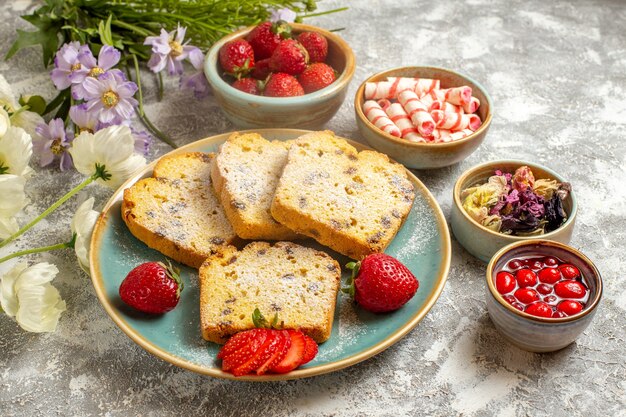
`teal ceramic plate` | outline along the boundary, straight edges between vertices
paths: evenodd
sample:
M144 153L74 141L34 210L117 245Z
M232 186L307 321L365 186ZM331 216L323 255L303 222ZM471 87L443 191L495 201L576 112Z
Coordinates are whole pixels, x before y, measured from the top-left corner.
M409 216L386 252L407 265L420 281L419 291L405 306L393 313L377 315L363 311L339 293L331 338L320 346L318 356L305 366L285 375L250 376L236 378L240 380L266 381L302 378L334 371L360 362L384 350L399 340L417 325L434 304L442 291L448 274L451 255L451 245L446 221L436 201L427 189L417 178L407 171L416 189L416 198ZM90 252L92 281L100 301L115 323L134 341L149 352L179 367L215 377L235 379L232 375L221 371L219 362L215 358L220 346L203 340L200 334L197 271L180 265L185 285L179 304L172 312L158 316L150 316L135 312L123 304L118 295L119 285L130 270L144 262L163 259L163 255L151 249L131 235L120 216L120 207L124 189L143 177L150 176L155 162L120 187L106 205L94 230ZM230 134L223 134L194 142L172 152L216 151ZM255 129L267 139L287 140L292 139L309 131L287 129ZM325 249L344 266L349 259ZM359 149L367 149L361 144L350 142ZM311 241L303 244L321 248Z

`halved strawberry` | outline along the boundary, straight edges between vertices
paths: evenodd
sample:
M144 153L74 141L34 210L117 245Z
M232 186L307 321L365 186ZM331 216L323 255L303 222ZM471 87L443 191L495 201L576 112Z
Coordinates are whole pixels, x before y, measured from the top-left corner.
M257 375L262 375L266 373L273 365L277 364L283 360L287 353L291 345L291 339L289 335L288 331L283 330L278 332L280 340L281 339L275 352L269 359L256 370Z
M305 340L304 335L302 332L294 330L287 330L291 340L291 344L284 359L270 368L271 372L278 373L286 373L298 367L302 361L305 349Z
M239 349L226 355L224 355L222 363L222 370L227 371L231 371L241 366L249 361L252 356L256 354L267 339L270 333L268 329L254 329L242 333L246 334L249 339L245 345Z
M236 334L232 336L220 350L217 355L217 359L222 359L239 350L249 343L252 338L258 337L258 333L263 329L252 329L252 330L241 332Z
M233 375L238 376L246 375L255 370L265 363L275 352L277 350L278 346L282 339L277 331L268 329L266 329L267 336L264 342L249 358L246 362L232 370Z
M310 337L304 334L305 344L305 348L303 356L302 361L299 365L304 365L314 359L318 352L318 346L316 342Z

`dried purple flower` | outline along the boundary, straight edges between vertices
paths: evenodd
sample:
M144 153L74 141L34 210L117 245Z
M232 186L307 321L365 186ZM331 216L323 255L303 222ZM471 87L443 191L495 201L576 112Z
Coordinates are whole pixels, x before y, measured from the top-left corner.
M82 45L77 58L82 66L79 70L73 72L69 77L73 85L72 90L72 94L75 99L90 99L84 87L85 80L89 78L97 78L102 75L119 63L121 55L120 51L111 46L107 45L103 46L100 50L97 61L87 45ZM120 76L122 71L115 70Z
M69 87L72 83L70 76L74 73L82 69L82 65L79 61L78 57L81 46L79 42L71 42L64 45L56 52L54 63L55 68L50 72L51 79L57 89L63 90Z
M50 164L58 157L60 160L60 167L61 171L65 171L73 166L71 157L68 151L74 138L73 132L66 132L63 120L59 118L51 120L48 124L41 124L36 127L37 136L33 142L33 147L34 151L39 157L40 166L46 166Z
M126 120L130 119L134 113L135 107L138 103L133 97L138 88L134 82L127 81L116 71L110 71L101 75L97 78L87 77L84 82L83 86L89 98L88 103L88 111L93 111L97 112L99 121L103 123L119 124Z
M186 27L182 27L178 25L177 29L169 33L162 28L159 36L147 36L143 44L152 46L152 55L147 65L153 72L158 73L167 68L169 75L182 75L183 71L183 61L188 58L190 54L199 49L184 42Z

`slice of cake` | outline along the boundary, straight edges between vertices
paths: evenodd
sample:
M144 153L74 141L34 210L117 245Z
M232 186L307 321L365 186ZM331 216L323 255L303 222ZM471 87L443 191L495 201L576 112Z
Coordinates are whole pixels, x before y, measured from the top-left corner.
M385 155L374 151L358 151L344 140L337 137L330 131L308 133L293 141L289 151L287 163L277 186L271 209L274 218L296 232L312 237L322 244L340 253L355 259L361 259L369 254L384 251L398 231L410 210L415 196L414 187L407 177L405 167L392 161Z
M237 235L241 238L255 240L291 240L297 238L296 234L285 226L276 222L269 212L277 183L287 159L289 145L285 142L277 141L270 142L257 133L249 133L245 134L233 133L221 147L213 166L211 174L215 190L224 208L226 215Z
M214 154L196 152L179 154L162 158L155 166L152 178L142 179L124 191L124 196L121 211L123 219L133 235L150 247L177 261L197 269L207 257L221 250L232 242L236 236L217 198L212 191L210 172Z
M326 253L288 242L277 242L273 246L266 242L252 242L241 251L228 251L208 257L199 270L200 284L200 311L202 335L206 340L224 344L228 337L238 332L254 328L252 313L257 308L270 320L276 312L286 328L299 329L319 343L328 339L331 331L341 271L338 263Z

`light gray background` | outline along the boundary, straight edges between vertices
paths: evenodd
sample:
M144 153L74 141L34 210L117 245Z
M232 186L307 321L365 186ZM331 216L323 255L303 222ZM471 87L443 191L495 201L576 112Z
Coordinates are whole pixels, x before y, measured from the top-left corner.
M332 374L291 382L258 384L223 381L181 370L149 355L127 338L110 320L98 302L88 277L78 269L73 253L66 251L32 257L31 261L46 260L57 264L61 272L55 281L68 305L56 333L40 335L23 332L10 318L0 317L0 416L71 415L145 416L190 415L270 416L275 415L356 415L573 416L626 416L625 326L626 292L625 232L626 124L626 3L618 1L473 0L469 1L342 1L322 1L321 7L350 5L348 12L309 21L328 28L346 27L342 34L353 48L359 62L346 102L327 127L344 136L359 140L351 99L358 85L370 74L400 65L439 65L467 73L486 87L494 100L495 116L485 143L461 164L440 170L415 172L434 194L448 217L453 183L464 170L483 161L517 157L547 165L570 180L577 195L580 209L572 244L588 255L604 274L605 295L594 322L574 344L557 353L540 355L524 352L506 343L490 322L483 298L484 264L473 258L453 240L453 257L448 282L438 302L417 328L395 346L366 362ZM210 98L200 103L178 91L172 79L160 104L150 92L146 97L148 113L179 145L233 129ZM52 96L54 92L37 50L18 53L10 62L0 61L0 71L19 92ZM69 219L78 202L94 194L100 208L111 193L93 185L10 248L49 244L69 236ZM20 221L33 217L80 180L79 174L38 168L26 188L32 202ZM0 55L4 55L14 37L14 29L28 27L18 16L33 6L30 0L4 1L0 5ZM166 145L155 145L150 160L168 151Z

